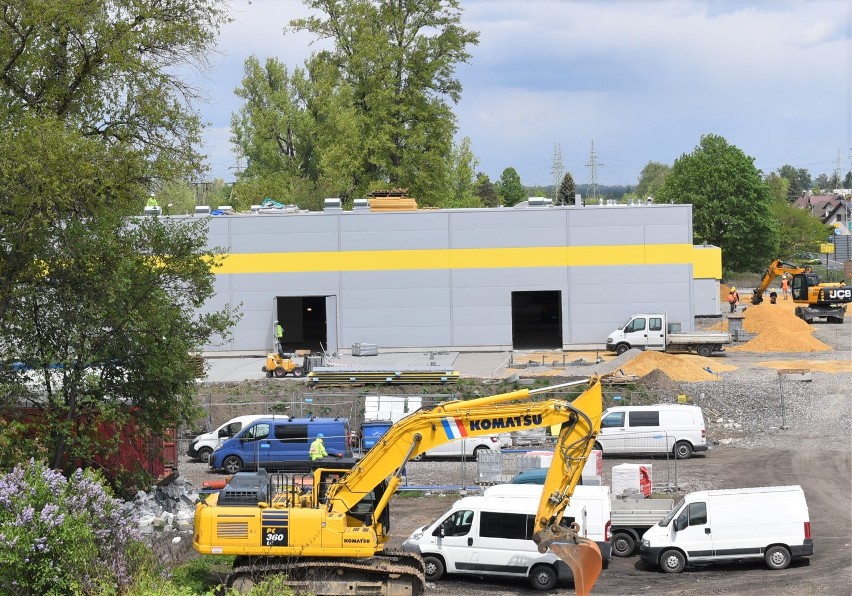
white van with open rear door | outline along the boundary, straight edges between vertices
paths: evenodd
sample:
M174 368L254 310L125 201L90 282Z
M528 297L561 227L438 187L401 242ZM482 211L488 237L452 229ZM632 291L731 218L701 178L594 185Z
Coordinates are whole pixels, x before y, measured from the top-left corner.
M813 555L813 548L808 509L803 491L799 485L703 491L688 494L674 505L673 509L655 526L645 532L641 540L640 555L645 563L656 566L669 573L678 573L691 563L730 562L739 560L762 559L770 569L785 569L793 559Z

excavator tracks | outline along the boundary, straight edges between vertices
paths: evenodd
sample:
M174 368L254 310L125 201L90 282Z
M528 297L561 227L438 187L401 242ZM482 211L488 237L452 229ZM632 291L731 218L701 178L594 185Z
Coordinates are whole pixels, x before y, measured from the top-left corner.
M418 555L395 550L367 558L357 559L335 558L244 557L238 557L226 584L241 593L248 592L254 585L272 576L281 574L287 577L286 582L293 590L296 595L307 594L322 596L362 595L391 596L421 596L425 589L425 573L423 561Z

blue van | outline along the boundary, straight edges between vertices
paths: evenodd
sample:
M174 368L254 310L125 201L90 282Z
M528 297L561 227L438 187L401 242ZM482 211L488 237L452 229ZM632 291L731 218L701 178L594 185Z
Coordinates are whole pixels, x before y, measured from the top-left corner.
M362 422L361 441L361 450L367 451L376 445L384 434L393 426L392 420L370 420Z
M285 416L272 416L256 420L232 438L221 443L209 457L210 470L221 470L229 474L260 468L285 471L307 471L311 469L309 453L310 446L319 433L323 433L325 448L330 457L352 457L350 442L350 428L348 419L334 418L292 418Z

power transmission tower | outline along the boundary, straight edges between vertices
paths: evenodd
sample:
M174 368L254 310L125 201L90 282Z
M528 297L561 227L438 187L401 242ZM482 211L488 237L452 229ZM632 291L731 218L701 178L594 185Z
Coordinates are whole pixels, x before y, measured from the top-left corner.
M594 140L592 140L589 161L586 165L589 170L589 175L587 193L591 202L600 202L600 198L598 196L597 171L598 167L604 165L597 162L597 155L594 148Z
M835 170L835 174L834 178L837 185L837 189L841 189L843 185L843 181L841 177L841 160L840 151L838 148L837 155L836 166Z
M559 143L555 143L551 170L553 185L553 192L552 197L554 204L556 204L558 193L558 189L564 172L562 160L561 146Z

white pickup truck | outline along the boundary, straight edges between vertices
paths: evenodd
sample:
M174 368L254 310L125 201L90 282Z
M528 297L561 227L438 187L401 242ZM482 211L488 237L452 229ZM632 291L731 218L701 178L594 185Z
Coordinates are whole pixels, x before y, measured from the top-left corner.
M674 504L673 499L625 499L613 498L611 508L612 555L620 557L628 557L634 554L644 532L661 521L672 508Z
M660 351L694 351L703 356L709 356L715 352L724 352L724 346L731 343L731 337L729 333L723 332L711 332L681 333L673 332L665 314L655 314L635 314L622 326L610 333L607 339L606 346L607 350L622 354L632 348Z

